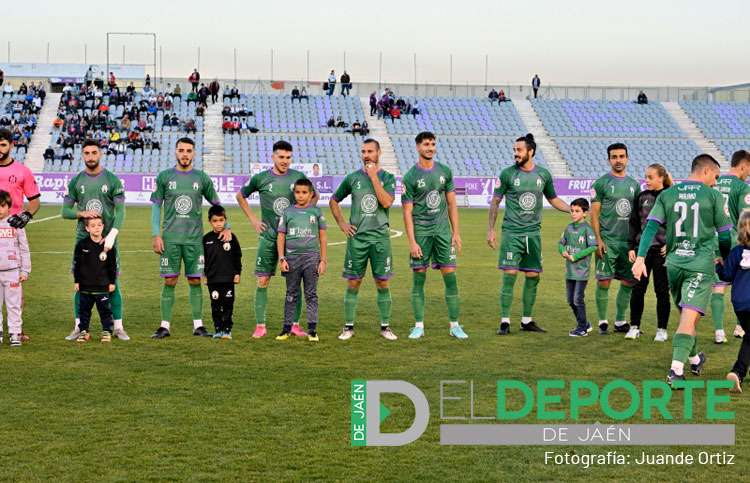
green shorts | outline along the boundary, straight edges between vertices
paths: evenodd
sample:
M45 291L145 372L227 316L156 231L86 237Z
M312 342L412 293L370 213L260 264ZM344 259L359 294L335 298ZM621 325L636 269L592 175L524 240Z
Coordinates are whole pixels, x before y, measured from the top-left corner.
M180 244L168 242L164 242L164 251L161 255L160 260L160 275L164 278L177 277L180 273L181 261L184 262L186 278L199 278L203 275L204 265L204 259L202 242L186 244Z
M540 234L534 234L528 235L503 233L501 242L499 255L498 268L502 270L517 270L525 272L542 272L542 266L543 260Z
M668 280L671 294L676 305L681 308L690 308L704 315L709 304L712 292L712 286L715 280L714 274L691 271L667 265L667 270Z
M264 237L259 237L256 257L255 262L255 276L275 276L278 262L278 253L276 244L276 240L270 240Z
M416 243L422 248L422 257L417 259L410 257L410 265L413 270L423 269L429 267L432 261L432 269L451 268L455 268L457 263L457 257L455 248L451 244L451 240L452 236L450 232L442 232L438 233L426 235L415 234Z
M389 233L369 233L348 238L347 243L344 265L343 278L357 280L363 278L366 272L368 260L369 261L373 277L377 280L387 280L392 277L392 253Z
M629 261L628 254L629 248L627 243L610 243L605 240L607 250L602 258L596 258L596 280L607 280L616 279L631 282L635 281L632 271L633 264Z

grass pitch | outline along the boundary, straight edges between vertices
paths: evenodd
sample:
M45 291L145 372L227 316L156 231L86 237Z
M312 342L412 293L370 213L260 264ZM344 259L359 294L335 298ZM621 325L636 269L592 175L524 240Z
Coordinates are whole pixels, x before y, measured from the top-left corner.
M56 218L29 226L33 272L25 287L25 328L33 340L18 350L0 347L2 369L0 399L6 415L0 429L3 452L0 480L113 481L176 480L424 480L443 481L546 480L691 481L708 479L742 481L748 473L750 396L732 396L731 410L736 411L737 445L729 448L555 447L440 447L439 442L439 385L441 380L474 380L476 414L494 415L494 381L511 377L533 385L539 378L589 379L602 384L619 377L634 381L663 378L671 360L671 344L652 343L655 328L654 299L649 294L643 327L647 333L638 341L624 341L621 334L574 339L566 335L575 322L565 300L563 261L556 252L556 242L569 218L556 212L545 212L543 226L545 269L538 293L535 317L549 334L528 334L518 332L521 280L517 284L511 337L496 337L500 276L496 268L497 254L485 245L486 210L461 210L464 250L458 261L463 323L470 338L461 342L448 337L442 281L437 271L428 274L426 337L417 342L406 339L412 320L409 298L411 284L406 237L394 237L393 327L400 340L391 343L378 336L374 284L368 278L360 291L356 337L345 344L335 338L343 322L342 243L329 248L329 272L320 280L320 343L272 340L282 321L284 284L281 276L273 279L269 293L269 338L251 341L255 235L236 208L228 212L244 249L245 272L237 292L234 340L220 342L192 337L186 282L179 282L171 338L159 342L148 339L159 323L158 257L150 250L149 210L130 206L121 236L125 325L133 340L104 346L95 341L80 347L62 339L72 329L72 282L69 272L75 223ZM349 386L351 379L403 379L420 387L431 404L430 426L418 441L400 448L351 448L349 440ZM587 453L615 450L634 457L642 452L676 453L683 450L695 454L704 449L737 454L733 466L595 466L590 468L544 465L544 451ZM712 324L706 319L699 329L700 341L709 358L704 378L723 378L735 358L740 341L733 338L724 347L712 344ZM383 430L403 430L410 424L413 411L408 401L394 395L385 401L392 412ZM327 210L331 243L345 241ZM589 319L595 321L594 288L591 282L587 294ZM584 413L583 422L605 421L598 409ZM391 212L392 229L404 230L399 209ZM453 413L468 414L465 400L445 408ZM45 207L36 219L58 214L58 207ZM204 294L204 319L210 327L210 303ZM730 332L735 322L728 306L725 328ZM705 404L704 393L697 393L695 408ZM678 402L669 407L678 418L682 413ZM670 326L670 338L677 321L674 311ZM609 308L614 311L615 284Z

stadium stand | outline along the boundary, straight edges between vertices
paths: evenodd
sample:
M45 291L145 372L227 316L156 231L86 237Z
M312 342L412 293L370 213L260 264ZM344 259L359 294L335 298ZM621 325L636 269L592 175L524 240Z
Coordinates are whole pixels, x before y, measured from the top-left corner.
M698 147L678 126L676 122L660 103L642 104L630 102L587 100L533 100L532 104L550 135L554 140L568 164L572 175L576 177L593 178L600 176L606 161L606 147L613 142L623 142L628 146L631 165L630 172L637 175L642 173L647 165L656 162L666 165L675 177L687 177L692 158L700 152Z
M33 83L27 85L23 82L15 92L10 84L5 84L0 99L0 128L8 129L12 132L15 145L14 151L12 154L13 158L19 161L24 161L34 132L38 124L38 116L44 103L46 92L41 84L37 85Z
M750 149L750 104L744 103L715 102L715 103L691 101L684 101L679 104L707 138L713 141L727 159L731 158L732 153L740 149Z
M290 95L242 94L231 95L225 88L223 96L225 105L223 110L225 173L249 173L253 163L270 163L272 143L282 138L291 142L295 149L294 161L300 163L321 163L326 174L344 174L359 167L359 144L361 139L352 135L350 126L356 121L362 122L366 119L358 98L337 96L310 96L306 99L292 101ZM330 119L336 123L339 118L344 125L340 127L328 127ZM239 129L226 129L231 122Z
M82 169L81 146L86 137L99 140L106 155L104 159L117 172L156 172L174 165L173 145L180 137L188 135L196 141L195 166L200 169L203 163L203 112L205 107L196 100L148 89L137 91L130 86L123 94L119 89L75 87L69 86L62 95L58 112L58 119L53 129L50 145L45 155L45 171L74 171Z

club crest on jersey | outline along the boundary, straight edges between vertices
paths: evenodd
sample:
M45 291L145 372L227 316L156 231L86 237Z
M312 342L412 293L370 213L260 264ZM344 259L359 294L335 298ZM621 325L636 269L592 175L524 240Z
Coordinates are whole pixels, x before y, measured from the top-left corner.
M310 215L309 218L309 223L312 224L316 224L317 220L315 215Z
M746 194L744 198L744 201L746 205L750 205L750 194Z
M537 201L536 197L533 193L529 192L524 192L519 198L519 204L522 209L528 211L532 210L535 208Z
M196 190L196 192L199 188L199 184L196 182L194 182L192 186L193 190Z
M542 185L542 180L538 178L537 177L536 184L539 189Z
M231 248L231 244L229 242L225 242L224 244L223 242L223 248L225 251L229 251Z
M580 244L583 244L585 241L585 236L581 235L578 240L579 245Z
M428 208L432 209L436 209L440 204L441 200L438 191L433 190L428 193L426 200L426 204Z
M193 201L189 196L185 195L181 195L177 197L174 203L174 207L177 213L181 215L186 215L192 210L193 206Z
M615 206L615 210L619 217L625 217L629 216L632 210L630 201L627 199L621 199L616 202Z
M277 216L281 216L285 213L283 212L291 205L288 199L284 197L276 198L273 203L273 208L274 212Z
M105 183L105 185L102 185L101 190L102 193L107 193L108 191L108 187Z
M440 176L439 179L440 185L445 184L445 180L444 176Z
M100 200L96 199L91 199L86 203L85 207L86 211L92 211L100 215L103 211L103 205Z
M363 196L360 204L362 211L366 214L371 214L375 212L377 208L378 202L376 196L372 194L367 194Z
M517 178L513 180L515 181L513 182L514 186L520 186L520 179Z

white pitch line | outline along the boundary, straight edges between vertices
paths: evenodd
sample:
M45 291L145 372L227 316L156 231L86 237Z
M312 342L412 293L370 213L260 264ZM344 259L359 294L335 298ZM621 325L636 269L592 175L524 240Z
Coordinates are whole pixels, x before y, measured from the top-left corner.
M73 251L32 251L31 254L47 254L58 255L62 254L66 255L70 255ZM147 250L141 249L139 250L126 250L120 251L121 254L130 253L153 253L153 250L149 249ZM392 234L389 238L397 238L403 236L403 232L398 230L390 229ZM348 242L345 240L336 242L328 243L328 246L337 246L344 245ZM257 249L257 245L252 247L247 247L241 249L244 250L252 250ZM38 221L43 221L47 219L42 219ZM55 217L50 217L50 219ZM61 215L57 215L58 217Z
M35 220L31 220L28 224L32 224L39 223L46 221L52 220L54 219L61 218L61 215L59 214L57 215L51 216Z

